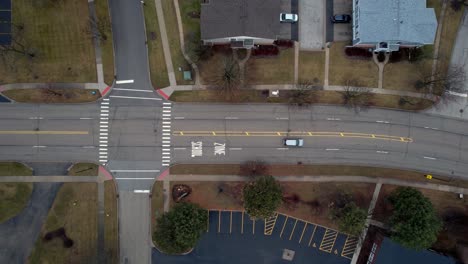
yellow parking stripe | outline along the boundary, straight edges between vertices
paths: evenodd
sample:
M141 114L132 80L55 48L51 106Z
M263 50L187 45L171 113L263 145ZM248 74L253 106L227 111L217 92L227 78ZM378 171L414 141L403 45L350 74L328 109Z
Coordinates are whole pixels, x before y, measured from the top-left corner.
M353 237L347 236L347 238L343 247L341 254L341 256L350 259L352 259L355 250L357 246L358 240L356 237Z
M308 223L305 223L302 233L299 240L299 243L301 243L303 236L307 227Z
M315 132L309 131L295 131L289 132L267 131L174 131L173 134L175 136L209 136L224 137L228 136L233 137L252 136L261 137L275 137L287 135L292 136L317 137L331 137L354 138L362 138L384 140L403 142L409 143L414 141L412 138L398 136L384 135L368 133L342 132L326 132L319 131Z
M293 229L294 230L292 230L290 235L289 240L291 240L294 233L295 228L298 221L298 220L297 218L294 224Z
M288 219L288 217L287 215L281 231L280 234L280 238L281 238L286 224Z
M308 246L310 247L312 240L314 236L315 232L317 228L317 224L316 226L315 224L314 229L310 238Z
M229 232L231 235L232 231L232 210L230 213L230 228Z
M241 228L241 234L243 234L244 220L244 211L242 211L242 215Z
M321 250L329 253L331 252L336 240L338 233L336 230L328 229L325 232L324 236L323 236L321 244L319 248Z
M0 131L0 134L25 135L86 135L90 133L87 131L48 131L42 130L44 131L40 131L30 130L32 131L24 130L2 130L4 131Z
M219 209L218 213L219 213L218 217L219 215L218 219L219 217L218 222L218 233L220 233L221 218L221 212Z
M253 230L252 231L254 235L255 233L255 219L253 219Z
M208 215L207 220L207 232L209 232L209 222L210 224L209 219L210 213L209 215L210 211L208 209L207 211Z

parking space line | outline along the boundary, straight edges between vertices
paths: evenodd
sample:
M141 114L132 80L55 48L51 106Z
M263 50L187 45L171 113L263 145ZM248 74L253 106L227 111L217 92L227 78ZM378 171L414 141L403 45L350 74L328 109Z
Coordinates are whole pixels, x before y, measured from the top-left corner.
M286 218L281 231L280 234L280 238L281 238L285 227L288 220L289 216L286 216Z
M301 243L302 239L308 224L306 221L301 235L299 241L299 245Z
M310 247L311 243L317 228L317 224L316 226L315 224L314 229L310 238L308 246Z
M219 215L218 216L219 220L218 218L218 233L220 233L221 219L221 210L218 210Z
M255 234L255 219L251 220L253 221L253 225L252 234Z
M358 239L355 237L351 237L348 235L347 237L341 253L341 256L349 259L352 259L355 250L358 242Z
M232 211L230 211L230 227L229 232L231 235L232 231Z
M207 226L207 232L209 232L209 220L210 210L206 210L208 211Z
M289 240L291 240L295 230L296 225L298 221L298 219L296 219L292 230L290 235Z
M242 215L241 228L241 234L243 234L244 220L244 211L242 211Z
M335 230L330 229L326 229L325 233L322 239L321 245L320 245L319 249L326 252L331 253L333 247L335 243L336 239L338 235L338 232Z

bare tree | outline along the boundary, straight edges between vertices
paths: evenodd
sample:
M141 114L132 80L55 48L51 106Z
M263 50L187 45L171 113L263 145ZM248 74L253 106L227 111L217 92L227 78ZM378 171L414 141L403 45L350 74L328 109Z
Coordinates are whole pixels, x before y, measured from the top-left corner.
M289 102L288 100L289 105L299 107L303 107L307 108L308 107L315 101L316 97L317 91L321 90L321 87L313 85L313 83L308 81L304 81L306 82L301 82L297 85L297 89L296 89L289 91Z
M24 24L20 23L21 24L12 24L12 34L11 43L7 45L0 45L0 55L4 56L12 54L21 55L32 59L36 56L35 52L30 46L24 37L25 33L25 28Z
M373 96L369 88L364 87L360 87L356 80L351 79L345 81L344 90L341 92L343 100L343 104L347 107L352 108L357 112L366 109L370 106L371 100Z
M415 88L424 92L430 92L434 91L438 94L441 94L455 92L462 92L464 83L466 77L463 67L459 66L450 67L447 72L444 72L439 69L433 74L421 74L420 78L414 84Z
M92 38L96 38L100 40L101 41L106 41L111 33L111 25L109 21L105 19L104 20L100 20L93 17L89 17L87 26L83 29L85 34L86 34Z
M241 81L240 80L240 71L238 63L231 56L224 58L223 66L219 68L218 72L214 74L213 79L213 83L215 84L215 88L217 89L227 97L225 98L233 98L236 94L236 93L240 88Z

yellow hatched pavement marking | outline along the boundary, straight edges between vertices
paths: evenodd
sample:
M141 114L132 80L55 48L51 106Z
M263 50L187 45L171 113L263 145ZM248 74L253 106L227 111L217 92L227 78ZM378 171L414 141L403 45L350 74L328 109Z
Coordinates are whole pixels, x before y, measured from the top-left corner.
M341 254L341 256L350 259L352 259L355 250L357 246L358 240L356 237L352 237L348 236L343 247Z
M336 240L338 233L336 230L328 229L327 229L322 239L322 241L319 248L321 250L329 253L331 252Z
M271 235L275 226L278 215L277 213L273 213L275 214L273 216L266 219L265 220L264 231L264 235Z

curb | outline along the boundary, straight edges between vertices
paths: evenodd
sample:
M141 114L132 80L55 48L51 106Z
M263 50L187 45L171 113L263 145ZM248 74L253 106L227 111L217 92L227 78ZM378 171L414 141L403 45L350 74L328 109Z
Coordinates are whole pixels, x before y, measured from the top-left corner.
M157 93L164 98L164 99L169 100L169 96L163 91L161 90L163 89L160 89L156 90Z

